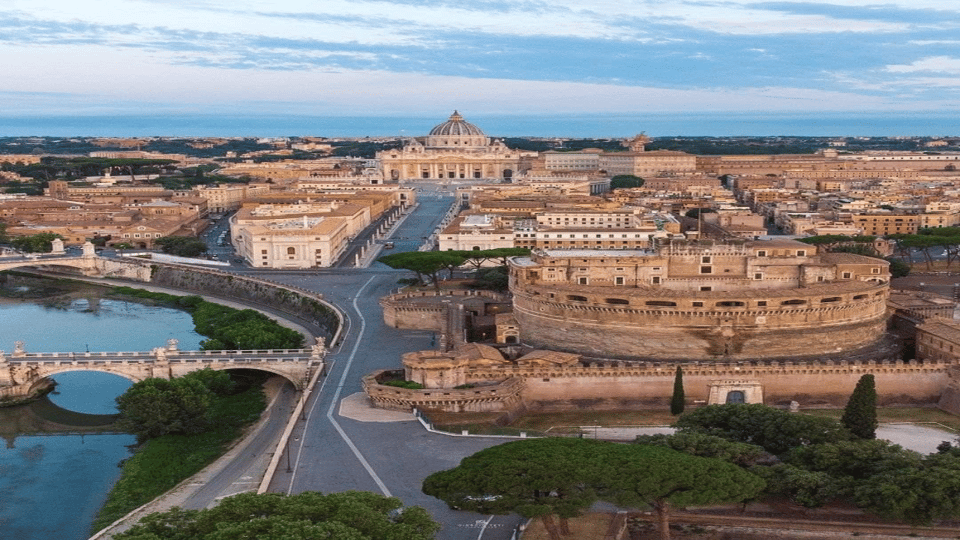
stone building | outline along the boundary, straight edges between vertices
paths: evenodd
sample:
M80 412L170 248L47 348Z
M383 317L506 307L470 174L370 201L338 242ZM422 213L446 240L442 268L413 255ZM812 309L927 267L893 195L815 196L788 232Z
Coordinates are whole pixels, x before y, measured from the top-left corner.
M846 253L817 253L814 246L792 241L751 241L720 244L672 241L648 250L544 250L510 260L510 281L514 311L523 344L605 358L645 358L703 360L730 359L757 359L836 354L875 345L884 333L890 276L887 261Z
M521 159L526 153L508 148L499 140L491 140L476 126L466 121L458 112L454 111L447 121L435 126L425 139L412 139L401 148L383 151L377 154L385 179L392 181L474 179L491 179L500 181L511 178L521 167Z

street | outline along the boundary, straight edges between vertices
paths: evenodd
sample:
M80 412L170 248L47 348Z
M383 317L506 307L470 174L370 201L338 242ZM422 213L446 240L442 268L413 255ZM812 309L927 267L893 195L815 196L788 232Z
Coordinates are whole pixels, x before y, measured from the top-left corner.
M392 270L378 263L369 269L282 272L248 271L281 282L299 286L322 293L326 299L342 309L348 320L342 343L331 345L328 374L319 384L308 405L307 420L299 423L293 434L290 445L292 472L288 474L285 467L279 468L269 491L295 493L306 491L337 492L351 490L365 490L398 497L407 505L424 507L443 526L437 538L442 540L509 539L520 520L518 516L488 516L448 509L444 502L420 493L421 482L430 473L456 466L462 458L504 441L496 438L464 438L428 433L415 421L387 422L364 422L343 417L338 412L341 399L362 391L360 378L375 369L399 369L401 353L431 348L430 332L390 329L383 322L379 298L397 290L397 280L408 276L408 272ZM430 197L394 231L395 251L416 250L433 231L453 202L451 197Z

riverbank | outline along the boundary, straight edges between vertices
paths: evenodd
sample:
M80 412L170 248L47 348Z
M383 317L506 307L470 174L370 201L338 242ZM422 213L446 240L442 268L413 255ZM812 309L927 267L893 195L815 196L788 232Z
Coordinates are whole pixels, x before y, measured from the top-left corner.
M188 509L196 509L212 506L201 502L205 499L204 491L217 484L218 477L227 476L233 478L216 498L254 490L266 473L273 453L259 450L257 445L265 439L274 440L276 435L271 435L271 422L286 418L296 396L286 380L281 377L272 377L263 384L263 395L267 404L257 421L246 427L241 436L235 439L217 459L166 491L108 524L92 536L89 540L109 540L115 535L128 529L144 517L152 513L166 511L176 507ZM242 456L254 457L248 463L230 470Z
M195 475L185 480L158 498L118 520L95 538L107 538L149 513L168 509L174 506L189 507L196 504L200 507L213 503L223 496L256 488L269 470L277 466L275 452L278 440L284 441L281 433L291 417L291 411L297 403L296 394L292 386L287 386L280 394L279 401L261 417L261 422L242 440L233 443L219 459ZM315 340L315 333L269 308L261 308L211 295L143 283L76 276L70 276L71 279L99 286L129 286L150 291L183 296L199 296L207 301L241 309L253 309L269 317L284 326L302 334L311 342ZM333 343L337 340L342 325L338 324L332 333ZM340 319L339 312L331 306L326 306L332 317ZM232 477L242 481L232 480L223 486L223 478ZM323 300L309 300L318 304ZM312 324L320 324L315 319Z

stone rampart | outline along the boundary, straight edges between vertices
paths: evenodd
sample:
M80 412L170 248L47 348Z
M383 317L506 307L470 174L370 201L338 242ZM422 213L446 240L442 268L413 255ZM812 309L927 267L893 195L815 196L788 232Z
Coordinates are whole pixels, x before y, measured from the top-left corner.
M714 292L698 294L603 288L518 284L514 286L514 314L521 328L522 342L533 347L574 352L605 357L632 357L708 359L761 359L836 353L866 346L877 341L885 331L887 312L886 303L888 285L869 282L851 282L796 289L755 291L746 296Z
M505 303L510 302L510 296L490 291L476 290L446 290L441 293L433 291L418 291L399 293L384 297L379 301L383 309L384 322L389 326L396 328L422 330L442 331L448 319L448 309L452 306L466 301L475 300Z
M377 407L394 410L411 411L415 408L422 410L441 410L449 412L510 412L522 406L521 396L526 382L521 378L510 378L501 382L484 384L473 388L457 389L409 389L383 385L378 382L379 378L388 374L397 373L387 370L381 370L362 378L363 389Z
M890 362L779 362L748 365L732 363L706 365L682 364L685 395L689 402L706 404L709 400L711 387L719 381L732 379L757 383L763 387L764 404L784 406L795 400L803 406L843 407L861 375L870 373L874 375L878 392L878 404L882 406L928 404L937 403L948 382L947 364L939 364L894 361ZM535 371L513 370L499 373L499 377L523 378L526 382L523 398L528 407L561 410L587 408L659 407L668 405L672 394L676 364L637 366L600 366ZM474 372L478 379L486 374Z
M380 371L363 378L364 389L377 407L397 410L432 409L453 412L472 412L511 411L523 406L533 409L557 411L587 409L660 408L668 406L674 383L676 363L650 363L600 362L574 367L527 367L476 369L469 371L467 382L478 385L469 389L453 389L449 388L412 390L377 384L376 379L386 372ZM765 405L786 406L795 400L803 407L843 407L862 374L874 374L878 394L878 404L882 406L937 404L948 385L950 364L894 361L838 362L786 362L683 364L685 397L691 405L708 404L712 387L734 381L762 387ZM954 402L960 403L959 392L954 389Z

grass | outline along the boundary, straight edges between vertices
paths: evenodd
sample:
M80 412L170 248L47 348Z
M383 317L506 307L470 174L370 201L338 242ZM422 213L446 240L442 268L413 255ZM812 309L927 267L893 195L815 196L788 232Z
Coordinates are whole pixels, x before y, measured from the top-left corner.
M459 432L466 429L472 434L507 435L519 435L522 431L531 436L551 434L574 434L580 432L579 426L600 426L605 427L628 426L660 426L672 424L677 418L666 411L644 410L638 411L575 411L530 413L523 415L508 423L498 422L504 415L500 413L427 413L428 417L437 429L453 432Z
M932 407L898 407L894 408L877 408L877 414L879 423L933 423L940 424L956 431L960 431L960 417ZM843 413L843 409L813 409L802 411L803 413L818 416L839 419Z
M446 413L430 412L427 416L437 429L457 433L466 429L472 434L503 435L517 435L525 431L529 436L575 434L582 432L580 426L618 427L629 426L663 426L673 424L677 418L665 410L632 410L628 411L576 411L528 413L508 423L498 422L504 415L500 413ZM960 417L935 408L882 408L878 409L878 418L881 423L936 423L960 432ZM811 415L839 419L843 409L807 409L800 412Z
M108 497L92 526L92 532L98 531L135 509L156 498L199 471L225 453L231 442L240 436L244 428L257 421L266 406L261 385L255 385L237 394L217 398L211 408L213 430L197 435L168 435L149 440L130 458L124 462L121 476Z

